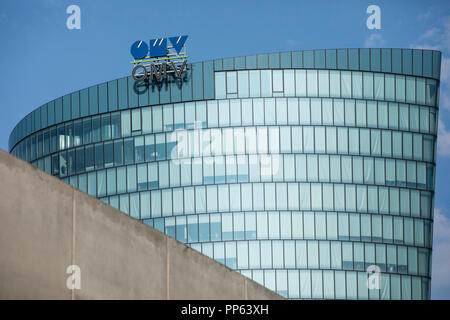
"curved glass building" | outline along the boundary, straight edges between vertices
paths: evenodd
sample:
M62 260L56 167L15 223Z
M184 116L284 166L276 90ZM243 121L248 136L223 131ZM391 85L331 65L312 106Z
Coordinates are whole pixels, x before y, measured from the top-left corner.
M338 49L286 52L221 59L189 64L182 80L171 78L157 82L135 82L132 77L124 77L71 93L47 103L26 116L14 129L9 140L10 152L74 186L194 248L286 297L321 299L429 299L435 174L435 159L441 53L437 51L405 49ZM368 276L367 269L376 271Z

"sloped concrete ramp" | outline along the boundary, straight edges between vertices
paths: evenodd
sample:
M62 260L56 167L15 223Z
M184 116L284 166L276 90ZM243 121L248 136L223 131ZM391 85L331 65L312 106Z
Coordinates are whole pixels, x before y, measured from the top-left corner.
M0 299L281 299L280 296L177 241L111 207L5 152L0 149Z

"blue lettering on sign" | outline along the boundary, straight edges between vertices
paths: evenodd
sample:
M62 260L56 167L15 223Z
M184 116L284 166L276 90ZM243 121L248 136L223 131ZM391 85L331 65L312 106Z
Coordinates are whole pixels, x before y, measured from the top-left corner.
M148 44L142 40L135 41L130 48L130 52L134 59L142 59L148 56L152 58L157 57L166 56L168 53L167 38L159 38L150 40ZM182 35L184 36L170 37L168 38L173 48L178 55L180 53L187 39L188 35Z
M147 43L142 40L135 41L131 46L130 51L131 55L135 58L130 63L135 65L132 71L132 76L135 81L154 80L168 79L168 74L172 74L177 78L181 78L183 73L186 69L186 59L187 57L185 44L188 36L186 35L173 37L152 39ZM171 45L167 45L169 40Z
M186 35L182 36L176 37L170 37L169 39L171 43L175 50L176 50L177 54L179 54L181 50L185 43L188 36Z
M138 40L132 44L130 51L132 56L136 59L141 59L147 56L148 52L148 46L144 41L140 40Z
M167 55L167 39L163 38L159 39L154 39L150 40L150 57L158 57Z

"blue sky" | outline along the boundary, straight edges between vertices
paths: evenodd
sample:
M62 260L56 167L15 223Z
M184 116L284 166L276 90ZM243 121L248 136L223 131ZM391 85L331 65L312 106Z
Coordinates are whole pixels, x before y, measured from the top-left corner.
M0 148L7 150L8 137L15 124L32 110L53 99L73 91L130 74L130 58L129 47L136 39L148 39L152 37L188 34L188 52L190 62L251 54L294 50L354 47L382 47L428 48L442 50L441 86L435 204L435 218L433 252L432 299L450 299L450 199L447 195L450 185L450 4L448 0L436 1L345 1L341 0L275 1L232 0L224 1L180 1L160 2L144 0L122 1L80 0L27 0L1 0L0 5L0 38L2 43L0 55L0 97L2 113L0 120ZM381 9L381 30L368 30L366 26L366 7L376 3ZM81 30L69 30L66 26L66 8L73 3L81 7Z

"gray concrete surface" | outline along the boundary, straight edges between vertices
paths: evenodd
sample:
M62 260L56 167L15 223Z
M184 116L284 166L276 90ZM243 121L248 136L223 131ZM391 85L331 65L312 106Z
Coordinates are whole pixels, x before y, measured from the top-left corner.
M0 152L0 299L282 299L278 295L236 272L193 250L181 243L138 221L1 150ZM66 270L69 265L80 266L80 289L68 289L66 283L68 276Z

